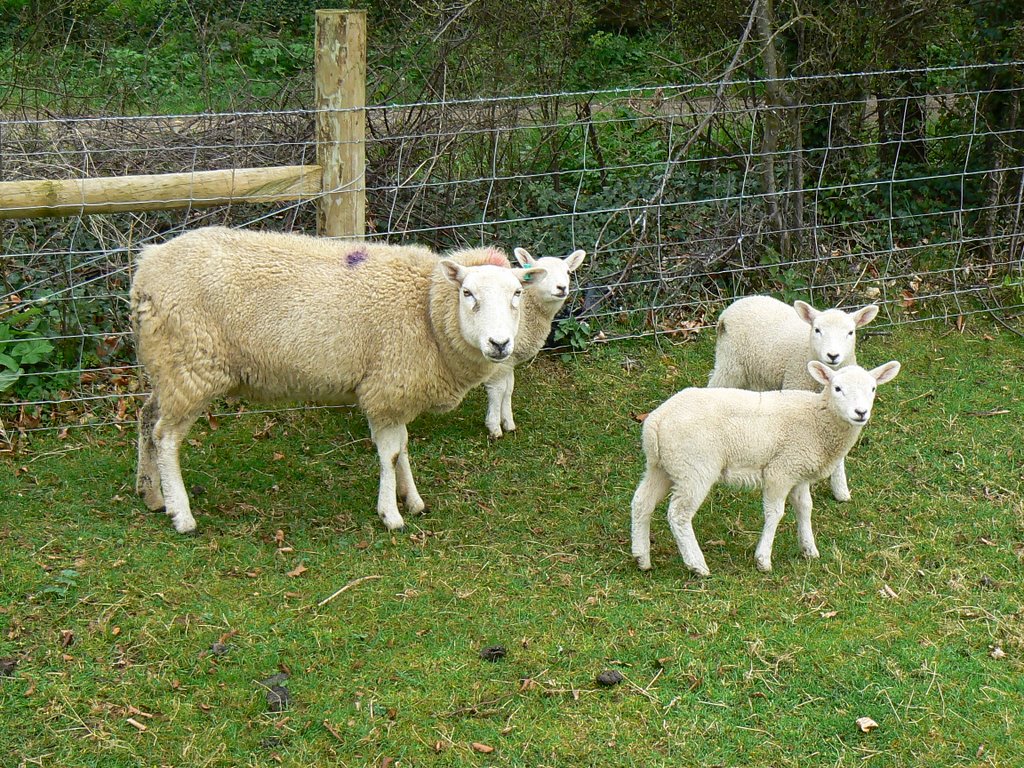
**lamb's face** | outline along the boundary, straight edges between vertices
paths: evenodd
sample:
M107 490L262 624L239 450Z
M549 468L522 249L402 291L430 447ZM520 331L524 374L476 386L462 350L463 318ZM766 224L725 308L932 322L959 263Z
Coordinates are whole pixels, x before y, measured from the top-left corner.
M812 359L817 360L833 368L837 368L846 364L854 356L856 339L856 329L869 323L877 315L879 307L871 305L855 312L846 312L840 309L831 309L824 311L818 311L805 302L797 301L793 305L799 317L810 325L810 342Z
M442 260L445 274L459 289L458 308L460 332L465 342L491 361L500 362L506 359L513 353L519 325L521 299L524 283L530 279L543 279L543 269L516 270L490 265L466 267L449 260Z
M864 426L870 418L877 385L892 380L899 373L900 363L893 361L869 371L855 365L848 366L835 371L817 361L811 361L808 365L808 372L825 387L830 406L842 419L854 426Z
M527 251L522 248L515 248L514 254L521 265L526 268L535 267L543 268L546 272L545 277L530 282L529 288L541 301L560 306L568 297L571 281L570 275L581 265L586 255L584 251L578 249L565 258L551 257L543 257L536 259Z

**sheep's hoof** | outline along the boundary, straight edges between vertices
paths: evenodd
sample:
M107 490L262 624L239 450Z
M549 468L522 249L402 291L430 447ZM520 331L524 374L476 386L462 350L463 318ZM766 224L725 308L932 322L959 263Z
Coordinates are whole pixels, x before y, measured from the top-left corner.
M811 548L805 548L801 550L805 558L810 559L819 559L820 555L815 546Z
M190 514L186 519L173 518L173 522L175 529L178 533L187 535L196 533L197 528L197 524L194 518Z
M388 515L383 513L379 513L379 516L386 529L392 532L404 530L405 522L401 515L397 514L393 515Z
M690 571L695 575L702 578L710 577L711 573L707 567L698 567L688 566Z
M835 500L839 502L846 502L851 500L852 496L849 490L841 490L839 491L833 491L833 495Z
M652 569L652 565L651 561L649 557L640 556L636 556L635 559L637 563L638 567L641 571L647 571Z
M772 568L771 560L756 559L756 566L758 570L764 573L771 572Z
M503 436L503 431L499 428L495 428L497 429L489 430L489 440L494 441L501 439Z

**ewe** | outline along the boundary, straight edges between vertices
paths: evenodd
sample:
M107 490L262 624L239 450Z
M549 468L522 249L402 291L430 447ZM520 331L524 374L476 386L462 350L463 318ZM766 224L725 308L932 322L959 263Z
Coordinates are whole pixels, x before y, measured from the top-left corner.
M524 248L516 248L513 253L524 268L542 267L546 273L543 278L530 280L524 293L519 333L516 339L516 350L510 358L499 365L497 370L485 384L488 396L488 404L485 423L491 437L496 439L516 429L511 404L515 378L514 368L530 361L539 353L550 332L553 319L568 297L571 273L578 269L586 255L584 250L576 250L565 258L543 257L536 259Z
M761 391L792 389L818 391L820 385L807 373L807 362L816 360L834 369L855 364L855 330L873 321L880 308L874 304L849 313L839 309L819 311L803 301L797 301L791 306L768 296L752 296L737 300L723 311L718 320L715 365L707 386L737 388ZM831 486L835 500L847 501L851 498L845 471L845 461L839 461L831 477Z
M407 424L422 412L451 410L515 351L524 282L544 279L544 269L513 270L491 264L489 250L479 266L467 266L452 259L439 259L428 249L209 227L186 233L162 245L148 246L141 255L130 293L138 356L150 376L153 392L139 416L137 489L150 509L165 508L180 533L196 529L179 464L179 449L191 425L215 396L240 395L261 400L299 400L327 404L357 403L365 414L381 461L377 512L387 529L403 527L395 492L402 495L407 511L419 514L425 507L410 470Z
M870 416L876 385L893 380L901 366L896 360L869 371L853 364L835 371L815 360L805 366L813 379L825 388L819 393L796 390L757 392L736 389L692 388L682 390L652 412L643 423L643 446L648 466L632 500L632 552L642 570L650 569L650 522L655 506L672 490L667 516L685 565L703 577L710 574L692 527L693 517L712 487L718 482L763 488L764 528L754 556L759 570L770 571L774 533L783 515L787 495L796 515L799 541L805 557L818 558L811 522L812 505L809 484L828 475L856 442Z

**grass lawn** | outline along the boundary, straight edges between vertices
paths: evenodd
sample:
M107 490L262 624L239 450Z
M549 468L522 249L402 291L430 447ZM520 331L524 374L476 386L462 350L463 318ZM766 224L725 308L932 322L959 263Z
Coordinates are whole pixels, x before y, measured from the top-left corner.
M1021 439L1024 361L1021 338L976 320L962 334L943 327L906 327L862 340L858 353L867 365L899 358L904 371L880 392L872 421L847 463L854 501L834 503L824 482L814 489L819 562L801 559L791 515L780 526L770 575L756 571L752 554L762 525L758 492L717 488L694 521L713 576L702 580L686 573L660 509L654 522L653 572L638 572L629 554L629 501L643 468L636 415L650 410L682 386L705 382L714 350L710 334L685 345L647 340L598 346L566 363L548 356L520 373L515 399L519 432L492 444L485 435L483 392L475 392L452 414L423 417L411 426L413 471L432 512L389 534L376 518L377 461L361 415L347 411L253 414L197 423L182 457L187 486L196 486L197 536L178 536L165 515L146 512L134 495L134 430L84 429L35 436L0 468L0 655L11 669L0 680L0 764L15 766L325 766L501 765L890 766L1024 765L1024 522ZM291 696L283 712L268 711L268 678L274 675ZM622 684L604 688L594 678L609 668L623 674ZM508 653L496 662L481 659L480 650L500 643ZM861 716L878 723L868 734L856 727ZM321 607L318 602L362 578Z

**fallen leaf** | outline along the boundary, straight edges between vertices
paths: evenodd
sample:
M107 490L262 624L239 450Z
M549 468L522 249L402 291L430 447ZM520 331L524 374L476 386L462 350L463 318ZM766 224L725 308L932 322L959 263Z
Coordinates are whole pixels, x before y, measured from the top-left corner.
M898 595L888 584L884 584L882 589L879 590L879 594L884 597L891 599L898 599Z
M1002 659L1006 657L1006 653L998 646L994 646L989 654L993 659L998 660Z
M286 456L282 453L278 452L274 452L272 455L272 460L277 461L283 460Z
M60 637L60 646L63 648L67 648L74 644L75 640L75 636L73 630L61 630Z
M832 618L836 616L838 612L834 610L829 611L824 611L819 614L823 618Z
M278 529L274 535L274 539L275 543L279 546L283 546L285 539L285 534L283 529Z
M857 717L856 724L859 730L864 733L868 733L879 727L878 723L871 718L866 716L858 718Z
M297 577L309 570L300 562L296 567L286 573L287 577Z
M471 745L472 749L478 753L487 754L494 752L494 748L486 744L478 742L473 742Z

